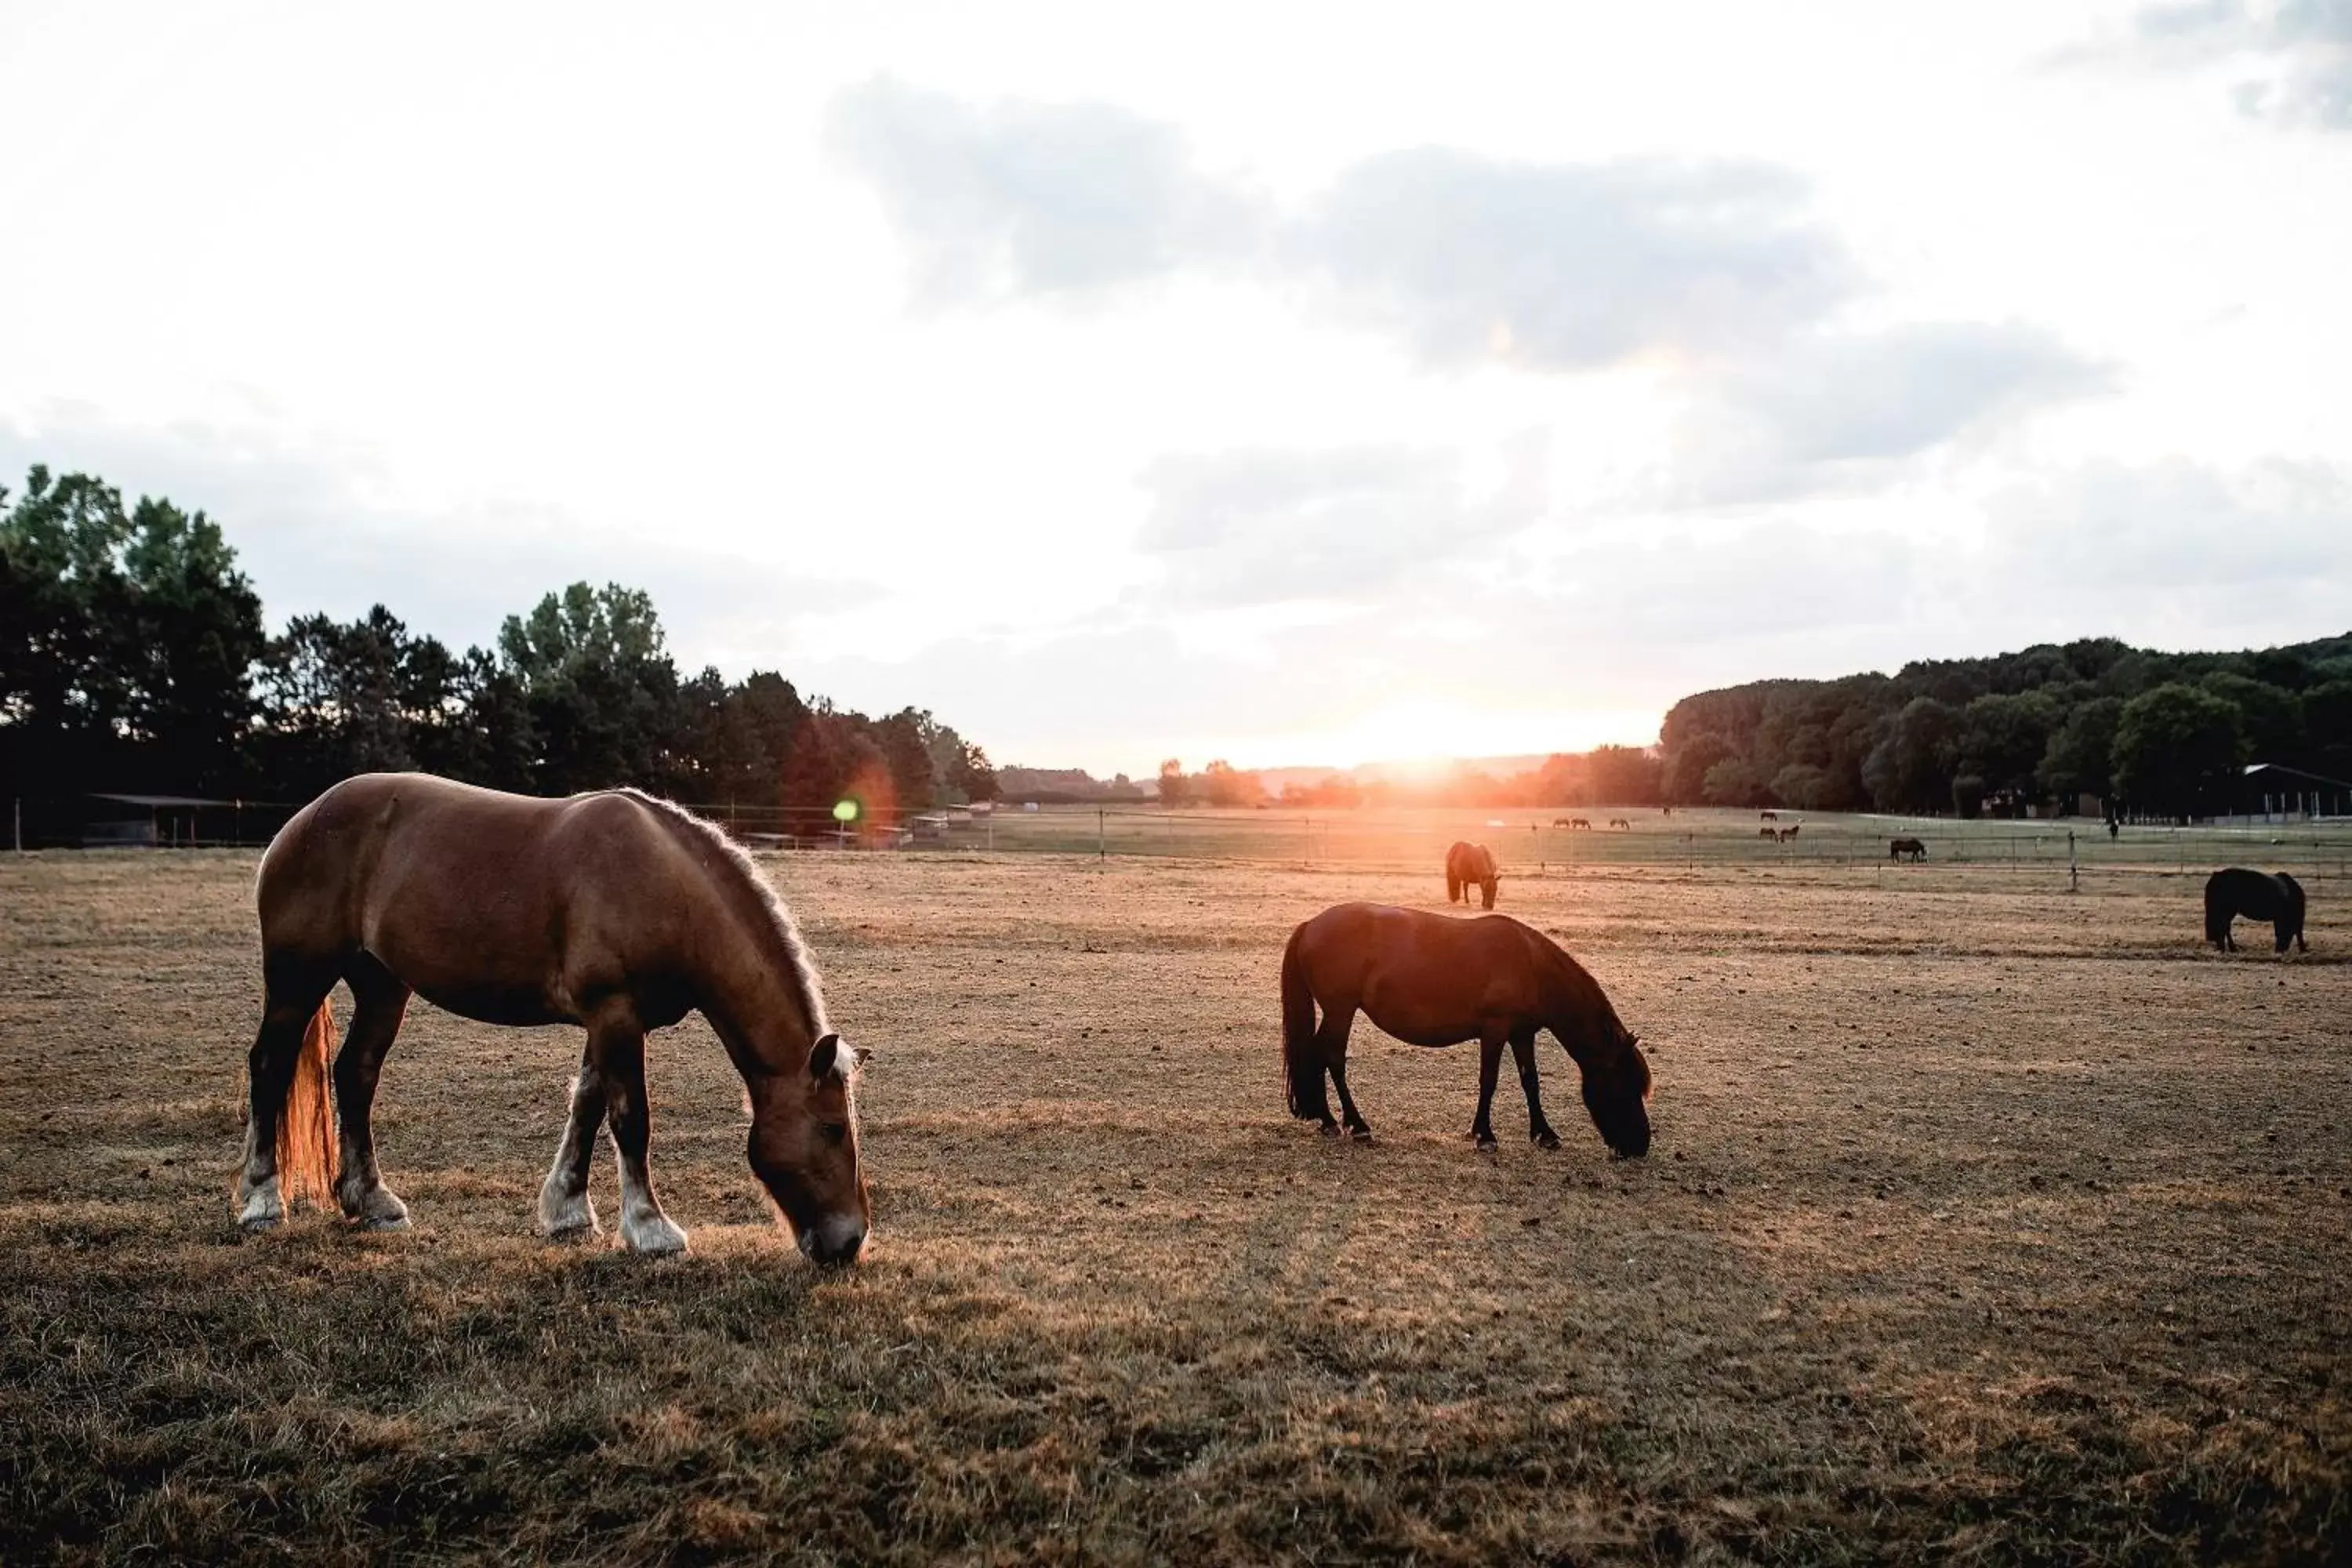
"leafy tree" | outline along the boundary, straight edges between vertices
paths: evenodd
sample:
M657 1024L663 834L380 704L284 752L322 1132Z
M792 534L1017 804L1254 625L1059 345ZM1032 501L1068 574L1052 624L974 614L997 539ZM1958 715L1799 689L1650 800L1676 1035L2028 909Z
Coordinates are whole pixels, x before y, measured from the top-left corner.
M869 733L879 750L890 779L896 802L904 810L927 809L939 802L941 783L930 746L939 730L929 712L908 708L874 723Z
M995 771L982 747L961 739L952 729L943 729L942 734L953 742L955 754L951 763L942 775L951 792L970 802L987 802L998 799L1002 792Z
M1644 749L1605 744L1588 754L1587 765L1592 804L1632 805L1656 805L1661 797L1664 770L1662 764Z
M2056 701L2038 689L2012 694L1993 693L1975 700L1964 710L1956 745L1955 765L1963 773L1978 777L1981 791L2010 793L2025 799L2039 798L2037 769L2047 751L2051 734L2062 725L2063 716Z
M1742 757L1728 757L1708 770L1702 784L1703 798L1709 804L1725 806L1742 806L1763 804L1769 797L1768 787L1753 765Z
M2231 704L2237 710L2245 753L2240 761L2293 763L2306 755L2303 703L2295 692L2232 672L2217 671L2207 674L2198 683L2200 689Z
M2111 759L2115 736L2126 703L2120 697L2105 696L2092 698L2074 708L2050 738L2035 778L2043 792L2070 810L2082 795L2107 797L2116 794L2111 782Z
M120 492L88 475L53 476L36 466L21 498L0 519L0 759L17 787L60 794L129 778L167 790L224 790L235 785L254 710L249 670L266 645L257 601L216 523L159 499L143 498L126 513Z
M1956 815L1965 820L1975 820L1981 816L1983 802L1987 793L1987 781L1980 775L1974 773L1962 773L1952 778L1951 797Z
M1168 758L1160 763L1158 773L1159 797L1162 805L1169 808L1180 808L1191 801L1192 794L1191 784L1178 758Z
M1201 790L1211 805L1230 807L1252 805L1264 798L1265 793L1256 773L1235 770L1227 761L1217 759L1208 763L1200 781Z
M2352 781L2352 679L2337 679L2315 686L2302 695L2310 769L2326 776Z
M1961 710L1934 698L1921 697L1910 700L1894 716L1884 736L1863 763L1863 777L1874 804L1882 810L1937 810L1948 798L1961 728Z
M2241 756L2242 732L2238 710L2227 701L2187 682L2172 682L2156 687L2129 700L2121 710L2112 753L2113 784L2135 809L2186 817L2200 807L2225 804Z
M1695 805L1708 799L1704 784L1709 772L1717 765L1738 755L1738 748L1726 736L1711 731L1696 733L1671 752L1664 771L1664 789L1666 799L1675 805Z
M644 592L614 584L598 590L583 582L544 597L527 616L509 616L499 632L499 655L521 680L541 746L539 769L541 789L560 794L631 783L659 785L667 771L676 733L678 682L652 601Z
M266 775L297 795L309 795L352 773L424 768L443 772L459 772L467 745L455 739L464 718L463 667L436 638L412 636L399 619L380 604L347 626L320 614L297 618L269 646L261 666L263 730L257 743Z
M1774 775L1769 785L1769 795L1783 804L1803 810L1822 810L1837 809L1833 802L1835 784L1830 771L1818 765L1792 762Z

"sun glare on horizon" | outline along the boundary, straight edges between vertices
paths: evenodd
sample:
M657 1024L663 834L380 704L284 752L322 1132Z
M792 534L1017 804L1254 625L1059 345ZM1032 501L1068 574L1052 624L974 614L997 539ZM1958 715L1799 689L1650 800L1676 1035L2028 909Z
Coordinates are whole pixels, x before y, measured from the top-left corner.
M1328 767L1336 771L1377 764L1402 777L1439 774L1463 759L1586 752L1607 743L1645 747L1656 742L1661 715L1653 710L1580 709L1545 710L1488 708L1474 703L1444 701L1433 698L1387 704L1325 727L1303 728L1285 735L1236 738L1221 751L1202 752L1202 756L1223 755L1239 768Z

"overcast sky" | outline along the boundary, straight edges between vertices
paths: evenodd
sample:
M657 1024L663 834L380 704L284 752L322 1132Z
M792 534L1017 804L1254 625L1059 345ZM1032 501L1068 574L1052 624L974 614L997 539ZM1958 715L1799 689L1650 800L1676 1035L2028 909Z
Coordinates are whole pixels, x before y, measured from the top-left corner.
M40 460L205 509L226 527L273 620L375 603L460 646L563 581L614 579L653 591L682 665L772 668L854 707L929 706L1005 762L1148 773L1164 754L1265 765L1649 742L1675 697L1766 675L1824 675L2102 633L2171 647L2275 643L2352 629L2352 4L1722 5L1339 7L785 7L0 5L0 484Z

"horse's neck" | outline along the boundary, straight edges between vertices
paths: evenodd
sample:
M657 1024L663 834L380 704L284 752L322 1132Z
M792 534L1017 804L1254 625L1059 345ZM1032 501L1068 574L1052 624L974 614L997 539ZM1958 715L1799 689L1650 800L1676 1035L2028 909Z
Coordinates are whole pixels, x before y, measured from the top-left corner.
M1605 1050L1611 1035L1604 1021L1609 1010L1595 984L1574 965L1565 953L1556 950L1547 963L1544 1001L1550 1032L1581 1061L1583 1052Z
M705 958L695 982L701 1009L718 1032L740 1072L780 1070L795 1048L804 1049L823 1027L823 1020L803 986L799 965L785 935L762 908L747 912L729 899L713 910L711 919L723 923L724 931L709 933L700 946Z

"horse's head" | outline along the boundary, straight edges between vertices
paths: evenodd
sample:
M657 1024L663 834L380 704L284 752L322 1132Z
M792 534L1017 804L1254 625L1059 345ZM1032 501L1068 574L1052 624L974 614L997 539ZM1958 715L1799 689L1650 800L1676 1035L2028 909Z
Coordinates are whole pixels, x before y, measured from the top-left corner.
M858 1258L870 1226L870 1203L861 1171L854 1093L858 1069L871 1053L846 1046L836 1034L827 1033L810 1050L804 1069L766 1075L750 1084L752 1118L748 1148L749 1162L807 1257L820 1264L851 1263Z
M1651 1129L1646 1109L1652 1088L1651 1071L1634 1036L1617 1028L1614 1050L1595 1054L1591 1059L1581 1062L1582 1097L1597 1130L1616 1155L1630 1158L1645 1157L1651 1142Z

